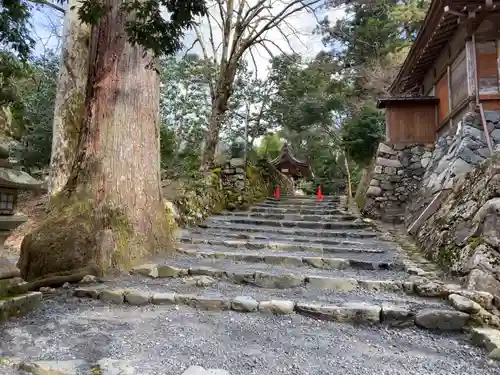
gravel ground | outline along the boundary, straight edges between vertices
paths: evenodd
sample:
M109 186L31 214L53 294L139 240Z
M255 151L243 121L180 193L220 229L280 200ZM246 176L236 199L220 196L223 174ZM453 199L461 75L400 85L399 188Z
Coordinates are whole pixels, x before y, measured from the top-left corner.
M201 287L187 284L187 279L170 278L166 279L159 278L155 279L132 275L128 275L116 280L108 281L104 284L110 288L122 289L120 288L157 292L174 292L188 294L225 297L248 296L258 300L285 299L300 302L317 302L325 304L342 304L348 302L364 302L376 304L388 302L398 305L410 306L414 311L423 308L449 308L449 306L437 299L407 295L402 293L372 292L361 289L349 292L339 292L301 287L286 289L260 288L249 285L240 285L220 280L209 286Z
M211 267L218 270L222 270L230 272L263 272L276 275L281 274L291 274L303 276L313 276L336 277L351 278L373 280L403 280L409 276L405 271L385 270L368 270L356 269L334 270L314 269L282 265L276 265L264 263L254 263L238 262L229 260L208 258L203 258L199 259L187 256L178 255L173 259L165 260L161 263L182 268L197 267Z
M10 320L0 331L0 356L15 356L32 360L84 360L91 364L102 358L131 360L138 375L178 375L190 365L198 364L204 367L226 369L233 375L291 374L296 375L328 375L342 373L353 375L452 375L463 374L472 375L500 373L500 365L488 361L485 352L468 344L464 336L443 334L437 335L421 330L390 330L383 328L360 327L307 319L298 315L272 316L257 314L219 313L203 312L185 308L147 306L141 307L108 305L92 300L80 302L74 299L65 304L58 300L46 301L42 308L19 319Z

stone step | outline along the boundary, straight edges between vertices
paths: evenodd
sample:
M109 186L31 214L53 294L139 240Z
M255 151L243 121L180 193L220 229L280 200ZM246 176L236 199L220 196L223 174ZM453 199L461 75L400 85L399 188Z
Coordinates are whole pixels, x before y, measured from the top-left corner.
M317 201L317 195L301 196L294 195L296 196L288 195L280 195L280 200L302 201L311 201L309 200ZM322 201L340 201L341 197L334 195L323 195L323 197ZM269 196L268 200L274 200L274 198Z
M207 229L199 228L192 228L188 231L186 230L181 232L179 238L191 238L227 241L236 240L256 241L262 244L270 244L271 246L275 243L302 247L311 245L316 248L328 247L330 245L355 249L359 248L364 249L381 249L385 251L397 251L397 246L390 242L381 239L373 238L350 238L334 237L330 238L326 237L317 237L293 235L274 233L245 233L243 232L239 233L235 232L229 228L211 228Z
M95 287L76 288L73 292L74 297L99 299L104 302L114 304L127 304L139 306L150 304L159 305L186 305L196 309L216 311L231 310L238 312L252 312L280 314L288 314L295 313L318 319L336 321L344 323L383 324L394 327L407 327L416 325L423 328L452 331L462 330L469 321L469 315L458 311L442 303L435 303L425 300L418 301L403 297L397 298L389 296L387 300L377 294L370 292L358 297L333 295L308 298L291 294L287 291L267 291L271 293L261 294L262 290L252 290L247 287L237 288L227 283L208 284L211 280L205 277L200 278L192 278L183 283L178 280L171 280L168 285L131 281L127 284L123 279L118 282L111 282Z
M177 277L183 277L188 275L204 275L219 278L227 279L235 283L244 284L250 284L262 287L270 287L281 288L298 287L306 284L315 287L327 289L333 288L344 288L348 284L350 289L363 288L387 288L391 290L399 290L406 285L404 281L410 276L406 272L399 270L339 269L334 270L322 269L309 269L302 267L297 259L295 263L279 264L280 258L274 258L277 264L259 263L250 263L213 258L194 259L188 256L177 255L175 258L167 260L161 268L164 276L173 275ZM373 280L373 284L365 285L362 280ZM269 257L269 261L274 260ZM336 285L340 283L340 287Z
M252 206L249 210L249 212L255 212L277 214L300 214L334 215L348 215L344 210L328 208L324 209L308 208L293 207L287 208L271 206L266 207L258 206Z
M333 230L325 229L321 230L304 228L284 228L269 226L263 226L253 227L248 225L235 223L230 224L230 225L222 223L211 223L207 224L202 224L198 227L212 230L227 229L231 228L234 233L243 232L247 232L267 234L275 234L305 237L325 237L348 238L375 238L379 235L377 232L364 230L352 229L347 231L343 230Z
M300 266L312 268L336 270L348 269L379 270L395 270L404 271L405 267L403 263L399 262L388 262L384 261L358 258L345 258L326 256L321 256L321 254L300 254L300 257L295 253L265 252L253 250L227 251L223 251L195 248L178 248L177 252L184 255L199 258L205 258L220 259L250 263L263 263L275 265L287 265Z
M271 220L279 220L302 221L327 221L331 222L336 221L352 221L358 219L355 215L343 215L339 214L335 215L325 214L306 214L284 213L260 212L235 212L227 211L221 213L221 215L228 216L232 216L240 218L261 218Z
M295 203L287 201L265 201L255 205L254 207L285 208L314 209L336 209L340 210L341 208L339 204L335 202L311 202Z
M325 229L345 229L347 230L354 229L373 228L370 224L362 222L342 221L336 221L330 222L326 221L278 220L269 219L231 216L225 216L213 215L205 221L206 226L212 223L224 223L230 225L234 223L255 226L260 226L262 225L267 226L287 228Z
M263 240L259 241L235 240L224 240L219 238L193 237L186 236L180 238L180 242L186 247L191 248L203 248L215 251L227 251L230 249L236 249L239 251L246 251L255 254L274 252L279 253L288 252L292 255L309 256L325 256L351 258L373 261L389 262L393 262L399 253L380 248L371 247L367 248L323 246L311 244L287 243L283 243Z
M0 324L12 317L24 315L26 313L36 308L40 303L42 299L42 293L38 292L31 292L21 295L9 297L0 297Z

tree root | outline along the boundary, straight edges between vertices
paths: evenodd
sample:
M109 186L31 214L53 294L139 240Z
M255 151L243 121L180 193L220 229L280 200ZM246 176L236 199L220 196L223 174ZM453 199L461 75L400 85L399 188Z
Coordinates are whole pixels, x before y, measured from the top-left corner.
M38 279L34 281L12 287L7 290L8 295L16 295L23 294L27 293L31 291L38 291L42 287L59 287L66 283L74 283L78 282L82 279L87 275L98 275L98 269L94 266L90 266L78 270L74 270L69 272L62 272L58 274L53 274L43 278Z

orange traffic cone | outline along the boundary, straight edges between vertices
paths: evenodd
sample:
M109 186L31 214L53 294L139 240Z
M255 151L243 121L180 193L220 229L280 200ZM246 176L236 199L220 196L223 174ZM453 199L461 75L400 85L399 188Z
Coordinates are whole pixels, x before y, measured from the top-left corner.
M321 184L318 188L317 193L317 199L318 201L322 201L323 200L323 196L321 188Z
M276 187L274 194L274 198L275 200L279 200L280 196L280 190L279 185L277 186Z

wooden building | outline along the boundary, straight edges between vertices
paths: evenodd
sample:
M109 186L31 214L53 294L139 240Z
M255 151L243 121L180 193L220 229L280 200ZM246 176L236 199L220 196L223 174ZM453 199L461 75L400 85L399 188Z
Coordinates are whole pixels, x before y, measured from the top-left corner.
M301 177L308 178L312 178L313 174L310 166L308 163L301 161L297 159L292 155L289 147L287 143L285 143L282 148L280 155L271 161L271 164L275 167L281 172L287 176L296 180Z
M480 114L485 127L484 111L500 110L500 1L488 0L433 0L418 36L390 89L390 97L378 100L378 108L386 108L386 142L390 144L434 143L437 136L446 132L457 125L468 111L474 110ZM491 140L485 131L488 145L491 151Z

